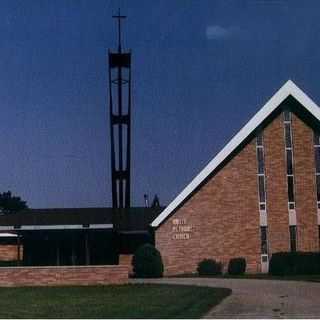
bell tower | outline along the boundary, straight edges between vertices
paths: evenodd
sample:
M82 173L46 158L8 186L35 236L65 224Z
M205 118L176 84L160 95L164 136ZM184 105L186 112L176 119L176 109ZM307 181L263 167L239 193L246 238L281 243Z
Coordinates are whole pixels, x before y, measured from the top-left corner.
M121 28L121 22L127 17L120 14L120 8L118 14L112 17L117 20L118 28L118 48L114 52L109 49L108 53L109 71L109 100L110 122L111 154L112 188L112 202L113 208L126 208L130 207L130 174L131 152L131 50L126 51L122 49Z

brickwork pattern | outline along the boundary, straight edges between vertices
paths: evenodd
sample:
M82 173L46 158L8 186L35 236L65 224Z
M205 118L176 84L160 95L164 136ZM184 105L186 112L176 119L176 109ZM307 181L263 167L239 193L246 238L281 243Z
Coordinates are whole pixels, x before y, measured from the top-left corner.
M106 266L76 266L68 267L70 266L60 267L4 267L0 268L0 287L31 286L50 286L73 285L96 285L119 284L124 284L128 282L128 269L126 266L112 265Z
M268 126L265 129L263 134L264 136L265 163L266 179L267 205L268 232L269 248L270 253L289 250L289 223L288 200L287 180L286 171L286 161L284 135L283 115L281 114Z
M294 155L295 179L296 203L297 227L297 249L301 251L316 251L319 249L317 218L316 192L315 171L315 162L313 136L313 130L307 126L297 117L293 115L292 123L293 127Z
M254 139L220 171L212 178L196 193L171 217L156 230L156 245L162 254L166 274L171 274L195 272L198 262L205 258L213 258L223 262L225 269L230 258L242 256L246 256L248 269L252 272L257 272L260 259L260 242L257 185L256 148ZM186 224L192 227L191 238L182 240L172 239L172 233L173 219L181 219L186 218Z

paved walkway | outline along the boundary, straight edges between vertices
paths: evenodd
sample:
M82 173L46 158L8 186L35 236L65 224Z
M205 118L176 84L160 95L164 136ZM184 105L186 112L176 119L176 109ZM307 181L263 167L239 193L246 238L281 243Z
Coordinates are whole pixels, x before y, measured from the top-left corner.
M135 283L160 283L175 284L194 285L231 288L233 290L232 295L223 300L222 303L215 307L207 314L206 318L320 318L320 283L295 281L240 279L224 279L202 278L165 278L163 279L136 279L131 281Z

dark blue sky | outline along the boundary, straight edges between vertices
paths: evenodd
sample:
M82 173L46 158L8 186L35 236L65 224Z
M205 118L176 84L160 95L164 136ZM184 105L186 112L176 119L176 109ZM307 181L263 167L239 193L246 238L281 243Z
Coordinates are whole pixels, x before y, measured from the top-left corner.
M182 189L289 77L317 102L320 102L320 34L320 1L217 1L213 0L175 1L88 1L73 0L37 1L1 0L0 5L0 191L10 190L24 198L31 207L78 207L111 205L111 185L108 105L107 101L107 49L116 46L116 27L111 15L117 12L118 6L127 17L124 27L124 44L133 50L133 81L132 172L133 205L142 205L144 193L158 193L162 204L168 204Z

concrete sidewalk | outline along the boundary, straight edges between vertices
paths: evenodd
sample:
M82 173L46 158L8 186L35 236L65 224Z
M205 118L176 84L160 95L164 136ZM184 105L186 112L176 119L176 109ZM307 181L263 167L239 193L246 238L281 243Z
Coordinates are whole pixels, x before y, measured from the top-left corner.
M233 289L232 295L228 297L220 304L211 310L206 316L206 318L320 318L320 283L298 281L266 280L244 279L226 279L204 278L165 278L161 279L133 279L131 283L159 283L189 285L195 285L215 287L223 287Z

